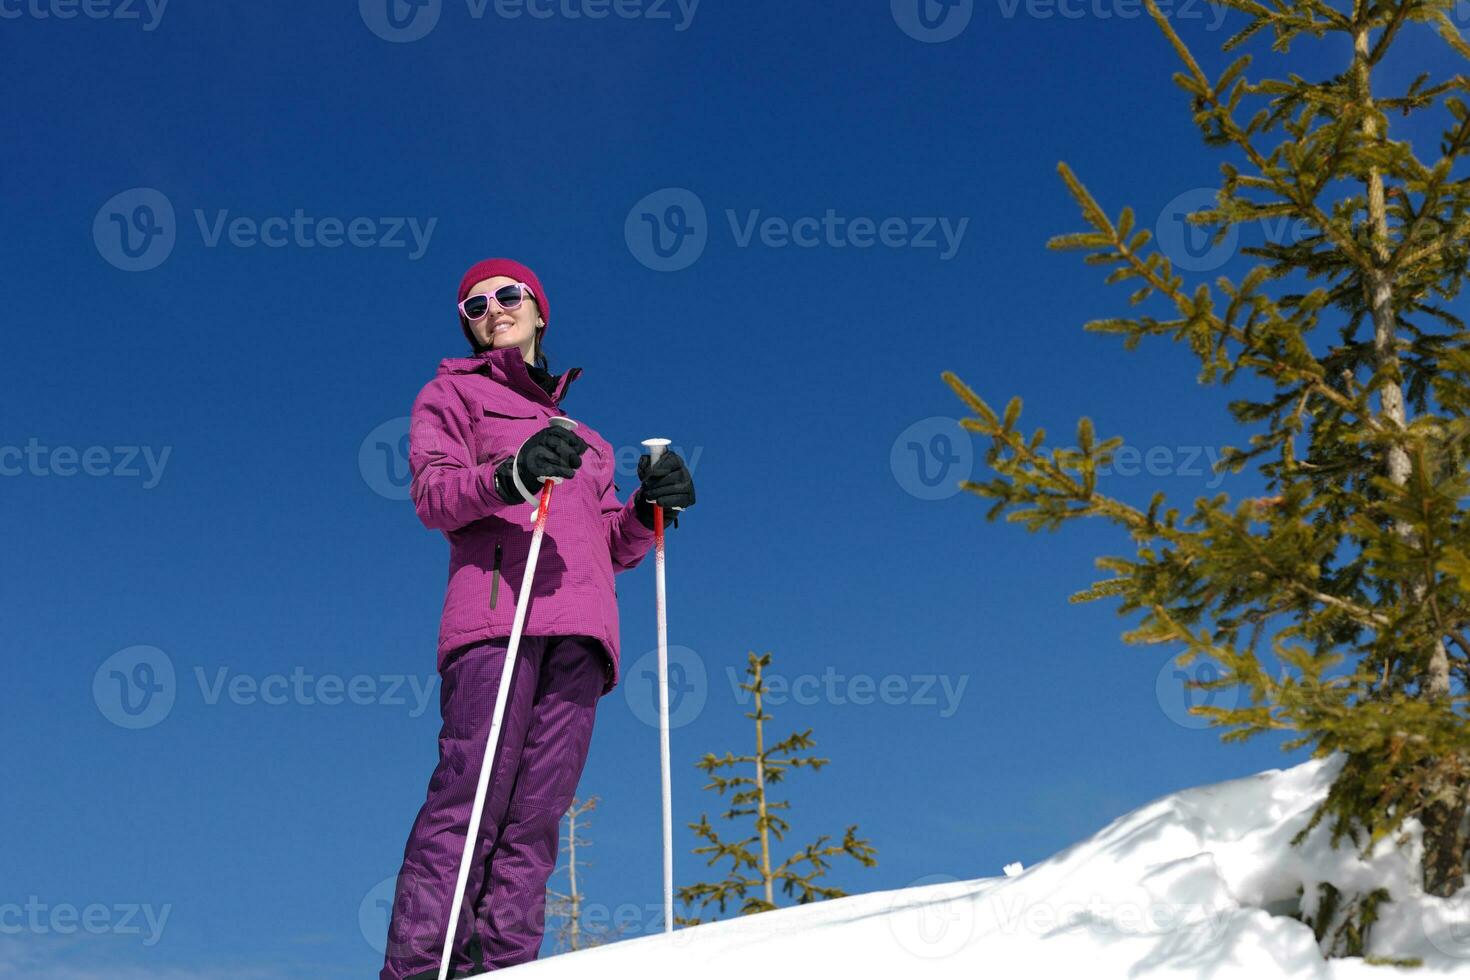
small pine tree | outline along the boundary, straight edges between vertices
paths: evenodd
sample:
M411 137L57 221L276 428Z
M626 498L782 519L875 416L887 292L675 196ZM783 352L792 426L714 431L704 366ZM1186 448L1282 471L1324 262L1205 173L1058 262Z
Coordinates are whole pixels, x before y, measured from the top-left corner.
M620 937L620 930L609 924L590 924L583 921L585 913L583 893L579 884L578 869L592 864L578 856L578 848L590 846L591 841L578 833L590 823L590 818L583 819L584 815L596 808L599 797L593 796L579 803L575 796L563 817L567 826L559 850L566 855L565 861L557 865L556 872L565 871L568 879L568 892L562 893L548 887L546 909L548 922L559 920L555 931L557 952L571 951L603 945Z
M775 811L789 810L789 802L769 799L767 788L783 780L789 768L808 766L815 772L831 760L796 754L814 747L810 727L766 749L764 723L772 718L763 707L764 687L763 670L771 661L770 652L758 657L751 651L746 673L752 678L740 687L753 695L754 711L745 714L755 722L755 753L718 758L708 752L696 765L710 775L711 782L705 786L723 795L727 789L734 790L725 819L753 817L753 835L738 841L722 841L704 813L697 824L687 825L709 843L694 849L695 854L709 854L707 867L726 857L732 861L728 875L721 881L678 888L678 898L688 906L698 902L703 909L716 902L722 915L728 902L741 898L741 915L776 909L775 886L799 904L846 895L843 890L814 883L830 868L829 858L845 854L869 867L876 865L875 850L868 841L855 838L857 824L849 825L840 844L829 844L827 834L773 867L770 837L782 841L789 826ZM750 766L751 775L721 776L715 771L738 766ZM676 924L695 925L703 921L699 917L676 916Z
M1214 208L1187 216L1219 242L1239 224L1268 221L1307 229L1301 239L1242 249L1260 261L1240 278L1188 286L1125 207L1114 222L1064 163L1058 169L1092 230L1054 237L1050 248L1085 250L1087 263L1112 269L1107 282L1131 282L1130 305L1157 302L1166 316L1112 317L1087 323L1085 329L1122 334L1130 351L1147 335L1185 342L1201 362L1200 384L1228 384L1242 374L1264 385L1264 397L1227 403L1237 423L1261 427L1248 450L1226 447L1220 466L1237 473L1251 462L1266 479L1270 495L1229 505L1225 494L1199 499L1184 519L1158 492L1144 509L1102 492L1096 477L1123 439L1096 440L1089 418L1079 420L1076 449L1047 450L1044 431L1019 432L1019 397L999 415L949 371L942 376L978 417L960 423L993 439L986 458L997 478L960 486L995 501L987 513L1048 531L1079 517L1102 517L1129 532L1138 554L1096 560L1113 575L1071 599L1120 598L1120 614L1142 609L1143 623L1123 636L1129 643L1182 644L1181 664L1205 656L1225 667L1216 679L1190 682L1198 690L1242 686L1248 704L1195 707L1233 741L1276 730L1295 734L1282 748L1312 745L1314 757L1343 752L1346 764L1296 842L1328 816L1334 845L1346 835L1366 853L1413 816L1424 827L1423 887L1431 896L1450 897L1466 883L1470 813L1470 740L1466 688L1470 675L1470 478L1470 332L1447 305L1461 292L1470 253L1470 182L1451 173L1470 152L1470 117L1464 74L1433 82L1426 71L1395 95L1374 95L1373 73L1408 36L1427 46L1437 36L1451 58L1470 60L1470 48L1446 13L1454 0L1278 0L1217 0L1248 19L1224 51L1270 34L1272 52L1288 63L1278 77L1247 81L1251 56L1242 54L1211 79L1153 0L1143 2L1185 68L1175 76L1207 145L1231 152ZM1384 891L1305 897L1302 907L1331 956L1363 950ZM1437 161L1421 162L1408 140L1390 138L1390 120L1434 112L1444 123ZM1343 63L1339 74L1313 81L1290 58L1291 46L1325 38ZM1274 678L1256 649L1270 626L1281 675ZM1331 325L1337 336L1312 348L1313 331Z

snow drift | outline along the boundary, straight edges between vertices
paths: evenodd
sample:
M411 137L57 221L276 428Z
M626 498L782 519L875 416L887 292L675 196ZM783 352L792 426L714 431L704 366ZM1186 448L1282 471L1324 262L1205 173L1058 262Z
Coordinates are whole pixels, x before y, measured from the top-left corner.
M585 980L588 976L749 980L759 976L985 977L1188 978L1259 980L1274 977L1342 980L1397 975L1470 977L1470 886L1451 899L1428 898L1419 886L1420 826L1409 820L1403 849L1382 841L1369 860L1359 860L1349 841L1334 852L1325 819L1298 848L1288 844L1326 792L1342 761L1335 756L1164 796L1117 819L1089 838L1028 869L1009 864L1002 876L926 883L716 922L548 958L515 968L527 980ZM1325 880L1348 892L1386 886L1392 894L1369 938L1371 954L1424 959L1420 970L1370 965L1361 959L1324 959L1310 927L1291 917Z

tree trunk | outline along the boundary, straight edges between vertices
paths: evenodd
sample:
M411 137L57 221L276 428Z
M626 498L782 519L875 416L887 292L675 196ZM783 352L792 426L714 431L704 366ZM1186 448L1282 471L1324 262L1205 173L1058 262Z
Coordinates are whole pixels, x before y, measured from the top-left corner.
M757 663L754 690L756 725L756 772L758 823L761 851L760 868L765 900L769 905L774 906L774 894L770 860L769 835L767 820L766 792L764 774L764 757L762 712L763 670Z
M1374 328L1375 368L1393 367L1393 373L1379 387L1380 417L1401 431L1407 424L1404 395L1398 379L1397 324L1394 308L1394 282L1383 271L1390 259L1384 183L1378 168L1371 168L1367 183L1367 200L1372 242L1372 256L1376 267L1369 276L1370 302ZM1453 794L1454 803L1434 802L1418 814L1424 827L1423 884L1426 893L1446 898L1462 888L1465 878L1465 822L1470 802L1461 786ZM1362 115L1362 132L1370 141L1378 138L1368 67L1369 44L1367 30L1361 27L1354 35L1355 62L1354 73ZM1449 655L1442 636L1437 636L1420 680L1420 696L1432 699L1448 698L1450 690ZM1387 475L1396 486L1405 486L1412 472L1408 453L1400 444L1389 447L1386 462ZM1412 586L1413 596L1422 603L1428 586L1421 580ZM1410 525L1401 521L1396 523L1395 532L1406 539L1412 534Z
M569 945L571 950L579 950L581 946L580 915L581 896L578 889L576 847L577 840L576 831L577 811L574 806L568 815L569 822L568 845L568 868L570 884L570 934Z

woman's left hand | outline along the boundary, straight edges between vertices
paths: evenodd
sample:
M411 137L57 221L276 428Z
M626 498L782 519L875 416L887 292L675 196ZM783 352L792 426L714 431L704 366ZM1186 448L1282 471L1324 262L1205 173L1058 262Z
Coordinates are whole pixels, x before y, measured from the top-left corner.
M648 453L640 457L636 472L641 481L635 504L640 522L647 528L653 528L653 503L664 507L668 518L670 508L686 509L696 503L692 476L681 457L671 450L665 449L657 463L653 463Z

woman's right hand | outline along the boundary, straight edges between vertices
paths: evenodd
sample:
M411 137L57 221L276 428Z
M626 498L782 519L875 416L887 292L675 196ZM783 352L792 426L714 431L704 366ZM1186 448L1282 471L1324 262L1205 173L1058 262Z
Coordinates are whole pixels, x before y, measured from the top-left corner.
M540 490L547 477L572 478L581 463L581 455L589 445L571 430L555 425L550 425L535 433L524 442L515 456L506 458L495 470L495 492L505 503L519 503L531 501Z
M534 434L522 445L517 455L515 464L522 479L529 487L538 491L547 477L572 478L581 464L581 455L588 448L588 444L572 430L555 425L550 425Z

